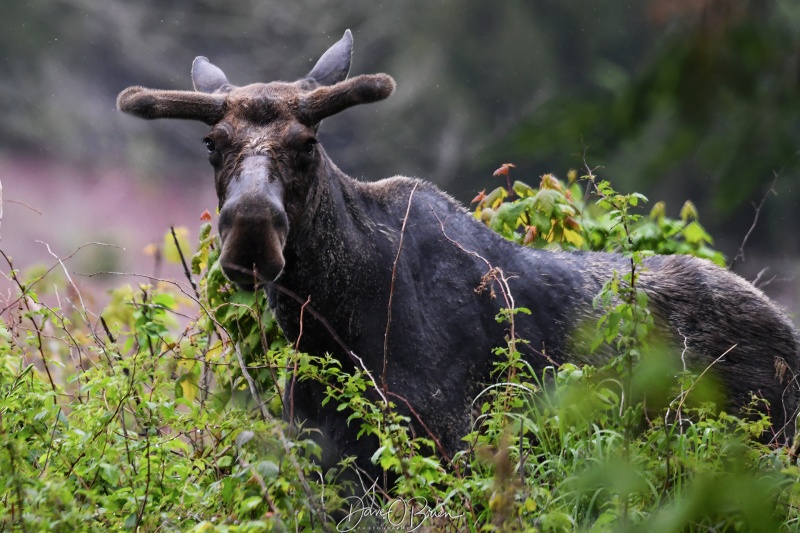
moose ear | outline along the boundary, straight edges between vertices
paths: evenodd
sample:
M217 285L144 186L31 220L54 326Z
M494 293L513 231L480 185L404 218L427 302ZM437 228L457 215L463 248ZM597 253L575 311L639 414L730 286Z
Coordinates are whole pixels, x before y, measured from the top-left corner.
M328 86L333 85L346 79L349 72L351 63L353 39L351 31L348 28L340 40L329 48L320 58L307 77L313 79L319 84L323 86Z
M191 73L193 84L195 91L206 93L226 92L231 86L222 70L211 63L206 57L199 56L193 61Z

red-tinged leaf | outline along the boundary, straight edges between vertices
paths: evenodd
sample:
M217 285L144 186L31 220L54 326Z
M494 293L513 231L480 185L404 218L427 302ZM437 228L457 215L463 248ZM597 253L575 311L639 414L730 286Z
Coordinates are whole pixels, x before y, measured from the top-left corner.
M494 171L493 176L507 176L510 168L515 168L515 165L511 163L503 163L498 169Z
M530 245L534 241L536 237L538 232L536 226L528 226L525 236L523 240L523 245Z
M208 210L205 210L202 214L200 218L201 221L206 222L211 221L212 217Z
M486 191L484 188L483 190L479 192L477 196L469 203L473 203L480 202L485 198L486 198Z
M580 230L580 225L576 220L569 216L567 216L564 220L564 225L569 228L578 231Z

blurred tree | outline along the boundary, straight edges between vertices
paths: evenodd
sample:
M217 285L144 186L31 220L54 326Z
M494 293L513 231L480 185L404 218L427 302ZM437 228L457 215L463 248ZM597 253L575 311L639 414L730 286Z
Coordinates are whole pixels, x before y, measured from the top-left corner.
M40 0L36 2L4 2L0 38L0 111L4 118L0 138L0 155L11 158L23 154L85 164L130 165L153 179L209 175L202 146L203 126L171 120L148 125L113 112L116 93L132 83L163 88L190 88L189 67L195 55L205 55L224 69L234 84L297 78L306 73L320 53L350 27L356 36L353 73L387 71L398 80L398 93L385 103L351 110L330 120L321 130L327 149L346 172L375 179L398 173L432 179L466 201L482 188L499 161L515 161L521 179L579 166L587 146L589 164L602 164L620 188L654 193L677 204L689 196L703 205L705 196L731 218L705 222L718 235L721 224L737 219L730 242L738 241L753 217L747 200L759 199L774 170L784 169L779 196L765 212L764 230L796 220L797 160L794 154L800 126L798 86L800 63L800 6L796 0L655 0L627 3L614 0L511 0L494 4L479 0L399 0L388 2L361 0L334 5L318 0L244 0L240 2L172 0ZM761 241L775 247L779 242L765 233Z
M0 46L7 75L0 83L8 127L1 134L5 146L77 161L116 160L121 153L148 173L158 166L185 168L186 161L203 162L197 125L174 123L155 126L132 122L111 113L117 91L130 84L182 88L190 88L189 67L195 55L206 55L223 68L234 83L296 78L306 73L320 52L350 26L357 36L353 72L388 71L400 82L397 95L378 110L366 107L336 118L327 145L354 174L381 177L391 173L417 174L447 185L467 176L466 184L475 185L496 162L487 160L483 169L474 168L485 147L507 136L517 123L565 84L581 86L585 69L598 53L620 56L619 61L632 66L642 54L641 41L649 38L645 25L628 23L644 15L613 0L599 0L587 9L580 0L528 2L518 0L491 6L479 0L429 2L418 0L389 2L357 1L334 7L316 0L290 2L250 0L232 4L221 0L143 0L133 3L122 0L42 0L36 4L10 3L4 6L7 32L0 32ZM635 31L618 32L618 23ZM366 147L355 139L371 139Z
M748 200L758 200L777 171L782 174L776 189L781 193L765 211L759 236L760 245L798 254L798 240L787 240L785 228L797 226L797 187L800 182L800 160L796 157L800 130L800 32L800 3L788 0L673 0L662 2L653 0L648 14L651 21L664 27L659 45L639 69L628 77L614 69L596 72L596 86L586 93L569 87L528 118L513 136L515 157L535 152L557 156L556 169L575 164L583 141L589 146L589 161L603 164L605 172L627 188L657 190L657 197L698 199L702 209L712 205L728 226L730 236L727 248L729 255L753 219ZM720 224L711 224L713 234L720 233ZM493 152L501 154L506 146L498 145Z

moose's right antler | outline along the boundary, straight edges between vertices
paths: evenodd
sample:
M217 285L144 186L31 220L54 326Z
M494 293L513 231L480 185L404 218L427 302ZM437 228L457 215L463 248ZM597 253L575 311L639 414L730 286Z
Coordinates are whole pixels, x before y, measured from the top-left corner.
M150 89L138 86L133 86L121 92L117 99L117 107L122 111L145 119L172 118L198 120L210 125L216 124L224 116L225 94L208 94L200 92Z

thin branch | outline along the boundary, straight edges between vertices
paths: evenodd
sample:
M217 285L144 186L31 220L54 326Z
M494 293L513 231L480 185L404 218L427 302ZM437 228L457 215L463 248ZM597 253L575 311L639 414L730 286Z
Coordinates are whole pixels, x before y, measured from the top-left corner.
M388 361L388 345L389 333L392 316L392 304L398 263L403 244L405 230L410 212L413 196L419 182L416 182L409 195L406 211L403 219L397 252L393 265L390 285L390 289L387 308L387 320L384 337L383 354L382 386L384 395L388 393L387 371Z
M150 443L149 429L145 427L145 454L147 462L146 477L146 481L142 503L140 508L137 513L135 527L138 530L143 519L148 499L151 480L151 472Z
M53 447L54 439L54 435L57 427L59 423L59 417L63 411L60 406L55 418L48 445L44 463L42 467L41 471L38 477L41 479L41 477L45 472L51 455L51 451Z
M78 297L81 305L81 309L79 310L79 314L82 309L83 313L88 313L80 291L74 282L69 273L62 259L52 251L48 243L38 240L36 242L45 246L49 254L56 259L57 263L61 266L64 273L67 279ZM89 324L87 319L86 321L87 325Z
M105 424L98 430L94 434L87 442L78 457L69 464L67 475L73 475L76 466L91 449L91 447L97 438L102 434L107 431L114 418L124 410L124 405L134 392L138 353L132 357L132 370L129 376L128 389L117 404L116 408ZM123 426L124 428L124 419Z
M23 202L14 200L2 200L2 185L0 181L0 219L2 216L2 207L1 207L3 203L10 204L15 204L20 205L29 209L39 215L43 215L43 213L37 209Z
M269 352L270 348L270 344L267 339L266 333L264 329L264 321L261 319L262 315L262 311L259 306L259 299L255 297L253 310L255 311L256 322L259 328L259 334L262 347L265 353ZM278 397L281 404L281 410L285 409L284 400L284 390L281 389L277 375L275 371L276 367L271 360L267 359L267 364L262 366L269 370ZM251 368L258 368L254 364ZM301 317L301 326L302 324L302 315Z
M304 312L311 299L310 294L305 302L301 307L299 321L299 333L295 345L295 350L294 365L292 373L292 378L289 391L289 417L290 425L294 425L294 394L297 376L298 362L300 350L299 349L300 342L302 338L304 321L303 322Z
M378 386L377 381L365 364L362 358L349 348L327 320L308 303L291 290L273 281L259 281L258 286L272 287L293 299L299 304L316 319L320 322L354 365L361 368L369 379L373 384L371 391L378 395L385 405L389 404L387 397ZM435 440L436 438L432 432L428 431L429 436ZM423 421L414 413L413 413L421 423ZM427 429L425 423L420 425ZM237 268L234 264L230 268ZM403 402L408 402L403 397ZM511 305L513 308L513 300Z
M239 455L237 459L241 467L250 472L249 473L258 484L261 489L262 495L266 501L272 513L278 516L279 512L271 498L266 484L263 478L254 467Z
M708 365L701 373L692 383L690 387L685 391L680 394L681 399L676 409L676 412L681 412L683 404L691 391L695 386L702 378L713 366L724 358L724 357L738 346L738 344L734 344Z
M58 266L67 260L73 257L77 252L90 245L105 246L119 248L118 246L99 242L90 242L78 246L73 252L62 258L50 267L40 276L26 285L25 288L17 298L6 305L0 312L1 315L21 301L27 294L29 290L43 279ZM13 270L10 260L2 250L0 250L9 266Z
M782 170L778 172L773 172L774 177L769 187L763 196L758 206L754 205L755 211L753 222L744 237L736 255L732 261L729 268L732 270L739 259L743 262L746 260L744 249L747 242L757 225L761 211L765 204L765 202L770 193L777 195L773 188L775 185L782 172Z
M267 410L264 403L260 399L260 395L255 383L248 370L240 349L239 344L235 342L234 348L241 370L250 390L252 396L256 400L263 419L266 421L271 421L274 419Z
M25 297L26 291L18 277L14 269L11 259L1 249L0 252L9 266L10 270L10 274L12 279L20 290L21 296L14 301L17 302L21 301L30 315L28 317L31 322L37 338L37 347L50 384L53 392L53 403L58 406L58 393L43 346L42 332L39 325L34 318L33 310L31 307L29 298ZM5 310L9 308L12 304L3 309Z
M180 260L184 270L184 273L191 286L193 289L198 300L200 299L200 295L196 284L192 277L177 236L175 230L174 226L170 226L171 234L173 238L174 243L178 252Z

